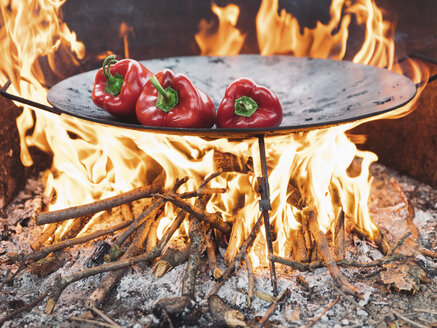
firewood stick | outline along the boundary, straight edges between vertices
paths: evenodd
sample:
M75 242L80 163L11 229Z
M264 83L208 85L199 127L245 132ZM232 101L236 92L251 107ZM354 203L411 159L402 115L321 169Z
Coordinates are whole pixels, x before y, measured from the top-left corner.
M204 223L196 217L191 216L190 219L189 231L190 245L190 253L184 277L182 283L182 296L187 296L194 299L195 283L199 269L200 263L200 257L206 246L206 228ZM195 208L203 212L210 197L205 195L198 198L195 204Z
M235 257L238 252L238 248L241 244L244 237L244 223L242 219L237 217L234 221L232 226L232 230L229 239L225 254L224 255L225 263L228 265L234 261Z
M93 292L88 298L85 302L85 306L90 309L94 307L98 307L103 301L106 296L113 287L118 283L128 270L128 268L124 268L119 270L110 272ZM140 254L143 247L143 243L146 238L153 221L154 220L150 219L141 224L136 233L134 238L126 251L121 258L122 260L127 259Z
M105 260L109 262L114 260L118 258L121 254L121 248L123 244L138 228L142 224L153 216L163 204L165 202L161 199L157 200L159 201L154 202L139 216L135 219L131 225L118 237L116 241L112 244L107 256L106 255Z
M152 194L162 192L162 185L157 183L156 183L149 186L138 188L128 192L105 199L99 200L89 204L76 206L65 209L44 213L36 214L35 220L37 225L42 225L44 224L58 222L74 218L76 218L96 213L100 211L107 210L111 208L143 198L151 197Z
M260 325L263 326L275 311L279 303L280 304L286 302L291 293L289 289L287 288L282 294L279 298L276 299L268 309L264 315L259 322Z
M315 213L312 211L308 211L308 218L309 228L315 240L317 248L322 257L331 276L337 285L345 292L354 296L362 298L362 296L354 286L350 284L346 277L345 277L336 264L334 259L329 249L328 242L324 234L320 229L317 221Z
M421 328L428 328L431 326L421 324L418 322L410 319L399 312L393 309L391 309L391 312L397 317L414 327Z
M213 279L218 280L222 277L223 273L221 269L219 268L217 264L217 260L215 251L215 247L213 239L213 229L209 229L209 230L206 236L206 243L208 260L209 266L210 274Z
M248 290L247 294L248 302L248 307L252 306L251 305L252 300L255 294L255 283L253 269L252 261L250 259L249 255L246 253L245 255L246 267L248 274Z
M111 324L115 327L120 328L122 327L118 325L118 324L109 317L102 311L96 307L91 307L90 310L101 317L104 320L109 324Z
M180 193L177 194L179 197L183 199L196 197L201 195L212 194L224 193L228 191L227 190L226 188L215 188L203 187L196 190L197 191L192 191Z
M147 237L145 244L145 252L150 252L156 245L158 241L158 237L157 233L160 222L160 219L161 215L157 215L154 219L149 229Z
M40 250L38 252L25 254L12 254L10 255L6 254L8 257L7 261L17 261L21 260L25 262L30 261L36 261L41 259L45 257L49 254L56 251L69 247L87 242L106 235L111 234L119 230L121 230L129 226L133 221L129 220L121 223L113 227L106 229L97 231L88 235L72 239L69 239L59 243L51 245Z
M306 245L304 233L302 230L292 230L291 235L292 247L292 251L294 260L303 263L309 262L308 251L306 248Z
M7 321L12 319L19 314L26 311L30 311L32 308L36 306L49 294L50 290L47 290L41 295L33 301L30 303L22 307L17 309L9 314L4 316L5 317L0 318L0 328L3 324L3 323Z
M231 233L231 227L227 223L223 221L220 214L218 213L211 214L200 210L190 204L186 202L174 193L170 192L166 194L155 194L154 196L163 198L171 202L178 207L179 207L194 217L205 222L209 224L213 227L225 233Z
M340 295L336 295L338 296L323 310L321 314L314 318L309 321L305 327L305 328L309 328L312 326L324 316L327 311L333 307L339 300L340 299Z
M201 189L205 187L211 180L217 177L223 173L223 170L220 168L216 170L217 171L210 174L206 177L205 178L203 182L199 185L199 189Z
M433 258L437 258L437 252L424 248L421 239L419 230L416 226L413 221L415 217L415 210L413 204L408 199L402 190L401 185L397 181L392 178L390 181L400 195L408 211L406 218L407 225L412 233L415 240L419 247L418 248L419 252L423 255L428 256Z
M38 250L43 246L50 237L52 237L59 225L59 223L53 223L46 226L45 225L44 230L42 233L31 245L32 250L36 252Z
M235 259L228 267L225 271L223 275L222 280L216 284L209 294L210 295L216 294L222 286L231 275L234 271L238 262L239 263L248 251L253 244L256 238L263 223L263 215L261 214L252 229L250 234L240 247L239 251L235 257Z
M61 242L70 239L75 238L77 235L85 226L91 219L92 216L88 215L84 216L74 219L72 222L69 226L68 230L64 231L62 235L59 236L59 239L55 234L55 242Z
M73 316L69 318L69 320L74 321L90 324L96 326L106 327L111 328L116 328L121 327L117 325L117 326L105 322L101 322L96 320L81 318L79 317Z
M343 209L341 209L335 223L334 236L334 254L336 255L336 259L339 260L343 260L345 257L345 228L344 213Z
M181 211L166 232L165 232L163 237L157 245L151 252L116 262L107 263L96 267L77 272L69 276L63 277L57 277L52 287L44 312L47 314L51 314L55 306L64 289L70 284L85 278L101 273L126 268L139 263L150 261L161 255L164 248L174 233L179 227L185 218L186 214L185 212Z
M338 294L339 294L351 303L355 305L357 307L365 311L366 312L374 319L376 318L373 312L360 304L353 299L354 298L348 295L342 290L333 283L330 281L328 281L328 285L329 284L331 288L335 289Z
M403 258L403 255L395 255L394 252L404 243L405 239L409 237L411 233L407 233L400 238L393 246L387 254L382 258L374 261L366 262L361 262L349 260L344 260L336 261L335 263L340 266L345 266L365 268L370 267L379 266ZM269 260L286 265L290 266L302 272L309 271L326 266L324 262L319 262L303 263L291 260L275 255L269 255Z
M121 252L120 250L123 244L134 232L139 226L151 216L157 212L160 207L164 204L165 200L161 198L152 202L144 212L139 215L129 227L129 228L125 230L113 244L106 258L107 262L112 261L119 257ZM172 191L176 192L178 188L188 180L188 176L181 179L177 179L173 187L172 186Z
M237 327L247 327L245 319L243 314L237 310L233 310L227 306L223 300L217 295L213 294L208 297L208 307L213 317L214 322L214 326Z
M313 248L313 243L310 232L308 218L307 219L306 215L301 215L301 221L302 229L304 237L306 250L307 250L308 258L309 260L311 252Z
M309 284L302 276L298 274L296 277L296 282L301 286L308 292L311 292L311 289Z
M178 237L172 239L160 259L157 261L153 267L153 273L155 278L159 278L169 271L173 268L184 263L188 260L189 254L189 244L186 237Z
M197 326L201 314L201 310L198 306L196 302L187 296L181 296L175 297L165 298L158 300L152 310L152 313L163 323L169 323L169 318L172 322L177 323L177 327L184 326ZM160 318L163 314L165 321ZM164 326L169 328L169 324Z

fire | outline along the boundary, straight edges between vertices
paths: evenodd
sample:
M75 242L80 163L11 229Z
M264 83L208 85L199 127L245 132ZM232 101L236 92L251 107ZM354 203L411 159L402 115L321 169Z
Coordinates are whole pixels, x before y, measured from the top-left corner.
M194 36L201 50L201 55L214 55L218 56L233 55L238 55L244 43L245 37L236 27L239 14L239 7L233 4L230 4L222 8L213 3L212 6L212 10L217 16L219 20L218 30L214 34L213 29L213 22L207 22L206 20L202 19L199 24L199 32Z
M237 142L225 139L207 140L197 137L165 136L98 125L71 118L35 111L35 120L30 109L26 109L17 121L22 143L22 160L25 165L33 165L27 147L35 146L53 155L53 165L46 179L46 194L55 196L49 210L60 209L115 195L150 183L160 176L164 176L166 188L171 188L176 178L191 177L179 191L194 190L206 175L214 171L214 152L230 152L246 160L250 157L254 160L254 172L250 174L225 173L212 182L212 187L226 187L229 192L213 196L206 209L211 212L220 211L224 219L234 224L237 238L231 240L235 247L229 247L225 258L232 259L232 253L247 237L259 213L256 177L261 175L258 148L256 138ZM344 210L347 217L368 234L369 238L375 237L377 229L370 216L367 205L370 187L369 165L378 159L373 153L359 151L346 135L347 131L361 122L336 127L267 138L270 192L272 206L271 217L276 237L275 248L280 255L289 255L284 247L292 232L301 229L302 211L290 200L296 191L307 208L316 209L321 229L326 232L333 228L333 223L340 210ZM304 28L301 34L298 20L284 10L278 13L278 0L263 0L256 19L258 42L261 55L286 54L343 60L347 50L348 30L353 16L357 24L366 28L363 45L352 59L356 62L398 69L394 62L393 25L383 20L383 13L371 0L360 0L353 4L343 0L333 0L331 7L331 21L325 25L319 22L314 29ZM0 82L4 84L8 78L12 81L15 91L24 97L45 103L47 91L42 85L45 80L37 59L46 57L54 73L58 62L78 64L78 60L84 57L84 46L60 19L60 8L65 1L18 1L1 2L3 22L0 35L0 42L4 50L1 56ZM195 37L203 55L236 55L241 51L245 37L236 27L239 14L238 5L228 5L223 8L213 4L212 9L219 19L218 29L214 34L211 23L202 20L199 25L199 32ZM167 204L158 229L158 238L174 218L173 207ZM128 58L127 25L120 27ZM56 238L62 238L72 221L57 229ZM354 162L361 163L358 175L349 174L350 167ZM90 227L104 214L98 213L86 225ZM252 254L256 265L266 260Z
M129 49L128 38L129 34L132 34L134 37L134 32L133 27L130 26L124 22L121 23L120 28L119 34L123 41L125 52L125 58L130 58Z

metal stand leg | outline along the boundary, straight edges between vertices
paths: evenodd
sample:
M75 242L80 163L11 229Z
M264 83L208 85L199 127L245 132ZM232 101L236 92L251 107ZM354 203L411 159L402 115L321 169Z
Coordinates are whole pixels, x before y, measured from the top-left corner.
M269 214L269 210L271 210L271 206L269 196L269 188L267 170L266 156L265 147L264 135L258 135L258 140L262 173L262 177L258 177L258 183L260 187L261 196L260 205L260 209L263 214L266 237L267 247L269 255L273 253L273 248L271 230ZM277 282L276 274L275 269L275 263L269 260L270 274L274 297L278 295Z

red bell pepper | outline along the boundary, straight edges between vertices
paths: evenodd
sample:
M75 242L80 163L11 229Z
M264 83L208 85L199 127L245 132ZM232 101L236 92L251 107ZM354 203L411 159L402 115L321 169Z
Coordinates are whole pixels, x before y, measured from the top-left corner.
M138 99L136 106L136 113L138 121L142 124L148 126L171 127L194 128L209 128L214 125L216 112L215 107L211 99L201 90L196 88L190 80L185 75L180 73L176 74L167 68L155 74L145 85Z
M135 106L138 98L144 85L153 74L139 62L131 59L126 59L117 61L114 54L106 58L103 63L103 67L98 71L95 78L95 82L92 94L92 100L97 106L104 109L115 116L123 118L135 117Z
M241 78L232 82L227 88L223 99L217 111L217 118L216 123L218 128L254 128L275 127L279 126L283 119L282 108L278 98L275 93L265 87L259 85L249 78Z

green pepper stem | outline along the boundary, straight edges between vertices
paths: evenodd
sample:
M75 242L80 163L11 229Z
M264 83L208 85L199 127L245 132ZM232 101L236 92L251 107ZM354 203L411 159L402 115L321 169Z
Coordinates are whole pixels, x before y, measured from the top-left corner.
M258 104L251 98L246 96L243 96L235 100L234 111L235 114L241 116L247 117L251 117L253 114L258 108Z
M154 75L149 79L152 84L157 90L159 92L156 104L156 107L162 110L167 113L168 112L172 109L177 106L178 102L178 92L170 87L167 87L165 90Z
M106 92L114 96L118 95L120 92L124 81L123 76L122 76L118 73L117 73L113 76L110 72L110 65L118 62L115 55L111 55L107 57L106 57L103 63L102 67L103 73L106 78L106 85L105 92Z
M168 99L170 96L168 92L164 89L155 76L152 76L150 79L150 81L153 85L164 98Z

